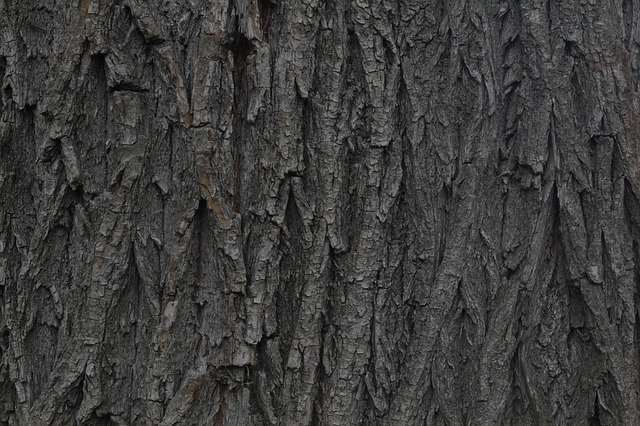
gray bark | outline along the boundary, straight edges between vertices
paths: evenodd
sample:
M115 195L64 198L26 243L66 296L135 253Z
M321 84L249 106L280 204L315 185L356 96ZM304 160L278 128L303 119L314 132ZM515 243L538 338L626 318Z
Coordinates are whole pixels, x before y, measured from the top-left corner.
M0 3L0 424L17 425L261 425L347 425L636 424L640 416L639 350L640 208L639 1L466 0L328 1L221 0L172 2L160 0L4 1Z

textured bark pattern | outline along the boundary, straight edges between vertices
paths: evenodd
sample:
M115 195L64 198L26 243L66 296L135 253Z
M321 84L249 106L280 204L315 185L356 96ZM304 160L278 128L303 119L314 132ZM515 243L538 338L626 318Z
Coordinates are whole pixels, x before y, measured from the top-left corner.
M639 413L640 134L638 93L640 1L514 0L349 0L82 1L6 0L0 3L0 424L37 426L74 424L199 425L344 425L637 424Z

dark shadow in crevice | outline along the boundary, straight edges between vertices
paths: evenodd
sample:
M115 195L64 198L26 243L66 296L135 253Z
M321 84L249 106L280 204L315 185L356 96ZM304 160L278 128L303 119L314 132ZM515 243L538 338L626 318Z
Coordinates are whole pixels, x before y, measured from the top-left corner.
M282 357L286 366L292 340L298 320L300 307L302 300L300 294L305 284L305 272L309 266L305 264L303 243L304 225L294 199L294 195L291 191L288 196L288 201L285 214L286 236L283 235L281 244L283 252L282 260L280 264L280 283L275 298L276 304L278 333L281 338L281 345Z
M631 40L633 28L634 18L634 0L622 0L622 14L624 26L624 45L628 50L631 49Z
M267 42L269 41L271 24L276 10L277 4L269 0L258 0L258 9L260 20L260 28L262 35L263 41Z
M593 410L593 414L588 423L591 426L599 426L601 425L600 418L600 410L597 392L595 394Z
M251 89L251 78L248 71L250 64L250 56L255 55L256 49L253 42L240 32L238 18L236 17L230 43L226 45L233 55L233 82L234 86L232 118L233 122L231 139L233 148L234 168L234 197L233 204L235 212L242 212L243 208L242 194L243 190L243 179L245 150L250 142L251 134L247 119L247 111Z

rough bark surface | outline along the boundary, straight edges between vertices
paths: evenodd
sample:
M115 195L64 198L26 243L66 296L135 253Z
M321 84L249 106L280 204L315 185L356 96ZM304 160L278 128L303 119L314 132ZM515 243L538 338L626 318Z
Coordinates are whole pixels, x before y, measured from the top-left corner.
M0 11L0 425L83 425L345 425L636 424L640 416L640 294L640 111L638 99L640 1L476 0L228 0L175 2L167 0L3 0Z

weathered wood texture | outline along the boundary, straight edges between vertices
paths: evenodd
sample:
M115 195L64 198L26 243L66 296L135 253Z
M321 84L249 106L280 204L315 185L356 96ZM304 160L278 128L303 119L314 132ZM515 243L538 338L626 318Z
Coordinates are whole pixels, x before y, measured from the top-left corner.
M0 2L0 424L37 426L78 424L193 425L351 425L636 424L640 416L639 295L640 250L639 1L515 0L354 0L75 1L7 0Z

